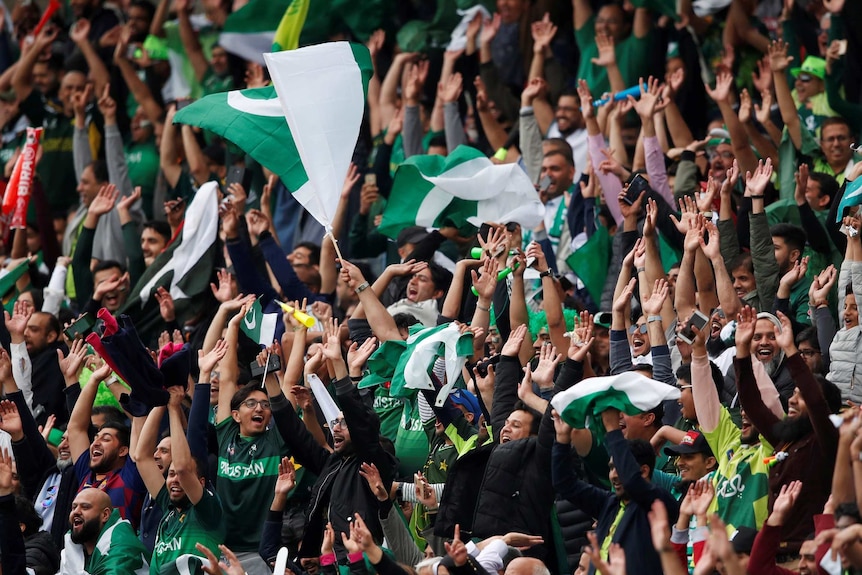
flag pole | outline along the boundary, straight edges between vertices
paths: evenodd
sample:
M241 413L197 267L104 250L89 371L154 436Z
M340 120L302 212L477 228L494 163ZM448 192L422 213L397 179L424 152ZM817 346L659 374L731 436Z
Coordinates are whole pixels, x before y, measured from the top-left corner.
M332 242L337 255L339 261L343 259L343 257L340 251L337 240L330 229L326 234L327 238L328 236Z

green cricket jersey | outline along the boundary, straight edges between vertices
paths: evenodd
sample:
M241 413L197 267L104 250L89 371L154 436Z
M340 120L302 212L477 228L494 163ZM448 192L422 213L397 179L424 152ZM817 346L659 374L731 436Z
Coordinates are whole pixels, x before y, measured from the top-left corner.
M195 548L196 543L201 543L216 555L221 555L218 546L225 538L225 525L222 520L223 512L222 507L217 496L205 489L201 498L196 505L191 505L186 499L185 506L178 506L171 502L168 489L163 486L156 498L157 505L167 511L159 525L150 566L150 575L165 575L196 574L202 573L200 552Z

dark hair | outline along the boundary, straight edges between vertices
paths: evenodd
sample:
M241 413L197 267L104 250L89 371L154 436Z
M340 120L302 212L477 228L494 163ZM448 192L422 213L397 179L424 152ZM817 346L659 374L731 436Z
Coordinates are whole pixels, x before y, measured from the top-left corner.
M449 290L453 277L452 273L438 264L432 261L428 262L428 268L430 272L431 278L436 290L441 290L446 293Z
M122 422L112 420L108 420L99 428L99 432L105 429L114 429L116 432L117 438L121 446L126 447L130 447L130 428Z
M563 138L548 138L542 142L549 148L549 153L552 151L556 151L560 152L564 154L568 153L568 154L572 155L572 150L571 146L568 141Z
M309 261L311 265L320 265L320 255L321 247L313 242L304 241L306 242L301 242L295 245L293 249L300 248L305 248L309 250Z
M92 169L95 178L98 183L103 184L109 182L109 174L107 164L104 160L95 160L88 166Z
M428 143L428 147L440 147L447 148L447 145L445 135L440 134L431 138Z
M120 274L125 273L126 269L124 265L119 262L115 260L104 260L98 262L94 267L92 272L94 275L98 272L115 268L120 270Z
M651 477L655 468L656 460L655 450L649 442L638 439L633 440L628 440L629 449L637 462L640 466L646 465L649 469L649 475Z
M845 288L845 296L850 295L854 295L853 287L852 282L849 282Z
M416 317L411 314L407 313L398 313L393 316L393 320L395 321L396 326L400 331L401 329L408 330L412 326L420 322Z
M147 13L147 17L151 22L155 15L156 8L154 4L147 0L132 0L130 3L129 8L135 7L143 10Z
M100 415L104 416L106 422L112 421L125 424L126 418L125 413L119 408L113 405L100 405L98 406L94 406L91 411L91 415Z
M266 394L265 390L261 389L259 385L249 384L237 390L231 399L230 406L231 411L238 410L240 406L253 392L258 391Z
M829 206L833 202L839 193L840 187L836 179L828 174L820 172L811 172L809 175L809 179L818 183L820 188L820 196L828 196L830 199Z
M718 393L721 395L723 388L723 383L724 379L720 368L711 361L709 361L712 379ZM691 364L682 364L677 370L675 374L677 379L691 384L692 382Z
M804 342L809 343L814 348L820 351L820 346L815 326L809 326L804 329L796 336L795 341L797 346Z
M691 379L691 364L682 364L676 371L675 375L678 380L684 381L690 384L692 380Z
M204 458L193 454L192 459L195 465L196 469L196 478L206 478L209 466L208 461Z
M841 390L833 383L829 381L823 376L818 374L814 374L815 379L820 383L823 394L831 413L836 414L839 412L842 406Z
M35 308L37 310L42 308L44 301L44 297L42 289L32 287L25 290L20 293L30 293L33 299Z
M550 150L543 155L543 159L548 158L552 156L558 155L564 158L565 162L570 166L574 167L574 162L573 153L571 147L567 145L568 151L556 148L556 147Z
M41 517L36 511L32 501L17 494L14 498L16 513L16 518L18 522L24 525L23 537L28 537L38 532L43 522Z
M750 273L754 274L753 263L750 253L746 252L743 252L731 259L728 269L731 273L735 270L743 267Z
M647 413L652 413L654 416L653 427L658 428L662 427L663 423L662 421L664 417L665 412L663 403L659 403L656 407L652 409L647 411Z
M862 516L860 516L860 511L856 503L851 501L838 504L835 509L834 518L836 522L842 517L847 516L851 517L855 523L862 523Z
M778 223L771 227L770 232L772 236L782 238L790 250L798 250L802 254L807 240L807 236L804 229L796 225L785 223Z
M840 116L825 118L821 124L821 135L824 128L835 125L841 125L847 127L848 131L852 134L853 131L848 121L844 118Z
M145 222L142 227L144 229L151 229L158 234L163 237L166 241L170 241L172 235L170 225L166 221L154 220L150 220L152 221Z
M530 429L530 435L533 436L538 435L540 425L542 418L542 414L528 406L527 404L520 400L514 402L513 411L523 411L529 413L532 418Z
M565 96L575 98L580 104L580 97L578 93L577 88L572 86L573 87L567 87L560 91L558 99ZM561 139L563 138L558 138Z

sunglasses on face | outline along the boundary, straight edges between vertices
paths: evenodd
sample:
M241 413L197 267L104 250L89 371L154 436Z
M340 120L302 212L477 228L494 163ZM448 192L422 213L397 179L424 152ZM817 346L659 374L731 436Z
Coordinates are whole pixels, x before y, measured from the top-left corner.
M800 82L807 83L811 82L814 78L814 77L808 74L799 74L798 78L797 78Z
M646 334L648 330L647 324L637 324L629 327L628 329L628 333L631 334L638 332L641 334Z

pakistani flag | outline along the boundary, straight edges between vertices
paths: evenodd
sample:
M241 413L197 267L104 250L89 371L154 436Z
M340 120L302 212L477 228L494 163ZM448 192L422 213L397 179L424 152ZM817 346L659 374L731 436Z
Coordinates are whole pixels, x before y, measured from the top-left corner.
M308 181L298 188L286 184L300 204L329 232L357 141L365 111L366 97L369 83L374 71L369 51L364 45L345 42L332 42L289 51L265 54L266 63L303 166L308 176Z
M236 145L263 166L277 174L284 184L313 216L325 226L329 223L339 202L341 190L358 136L364 110L367 86L374 70L366 47L354 44L338 42L267 55L267 63L274 82L273 86L214 94L201 99L177 112L173 121L203 128L215 133Z
M240 326L242 331L251 339L261 345L269 346L273 342L278 314L274 313L268 314L264 314L258 299L253 304L245 316Z
M596 230L583 245L566 259L566 263L569 267L583 283L594 302L601 302L601 296L607 276L608 266L612 251L611 238L606 227L599 225Z
M203 300L199 296L209 289L209 283L216 260L217 250L216 242L219 225L218 220L218 183L208 181L196 193L187 207L181 231L178 237L148 268L130 292L130 297L120 312L131 316L142 339L148 340L143 334L152 335L150 331L163 323L158 311L158 304L152 295L159 286L168 290L173 298L178 320L182 322L201 310Z
M307 13L310 0L252 0L244 6L227 17L219 42L227 51L237 55L244 59L264 65L263 52L295 49L298 45L300 33Z
M846 182L846 187L837 211L836 223L840 223L845 215L845 210L850 207L857 206L862 204L862 177L858 177L857 179Z
M601 413L610 408L615 408L628 415L636 415L653 409L666 400L674 400L681 396L678 388L648 378L635 371L629 371L615 376L599 377L590 378L556 395L551 401L552 406L569 425L580 429L589 428L600 437L605 430L601 424Z
M66 575L92 573L121 573L131 575L145 575L149 573L147 558L149 554L141 543L129 521L121 518L119 510L115 508L102 528L89 562L85 564L85 553L82 545L72 542L70 533L65 534L65 546L62 552L59 574Z
M439 357L445 358L446 380L437 397L437 406L442 405L452 387L460 376L467 357L472 354L472 332L461 333L457 325L451 323L434 327L414 330L406 341L390 340L382 343L379 349L369 358L368 366L371 373L360 382L359 388L370 387L390 380L389 394L394 397L410 397L421 389L431 390L435 389L428 372L433 368L435 360Z
M478 150L467 146L459 146L449 156L425 155L413 156L400 165L396 171L389 200L378 231L394 239L403 228L416 225L437 228L447 225L460 227L467 223L477 227L486 222L501 223L516 222L529 229L539 224L543 219L544 207L526 173L516 164L494 164Z

